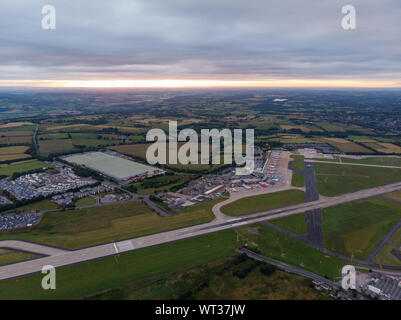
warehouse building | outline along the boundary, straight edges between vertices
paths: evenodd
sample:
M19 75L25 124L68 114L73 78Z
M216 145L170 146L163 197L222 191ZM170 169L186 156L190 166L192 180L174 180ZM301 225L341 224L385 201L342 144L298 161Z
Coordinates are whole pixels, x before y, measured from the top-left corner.
M65 161L93 170L113 179L117 181L126 183L128 182L137 180L156 175L164 174L164 171L155 167L146 165L103 152L89 152L87 153L79 154L67 156L63 158Z

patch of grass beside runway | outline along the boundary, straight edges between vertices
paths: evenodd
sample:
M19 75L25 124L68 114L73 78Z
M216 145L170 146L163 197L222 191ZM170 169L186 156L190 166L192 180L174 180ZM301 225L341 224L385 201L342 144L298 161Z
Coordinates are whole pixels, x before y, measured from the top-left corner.
M6 249L0 249L0 266L3 265L14 263L26 260L32 259L38 257L37 255L29 253L17 251Z
M355 159L342 157L342 162L347 163L352 163L369 164L373 165L394 166L400 166L401 168L401 158L393 157L370 157L362 159Z
M108 257L57 269L57 290L42 290L41 285L43 275L40 273L0 282L0 299L74 299L110 288L116 288L126 283L162 274L166 275L180 268L191 267L223 257L235 256L235 248L238 244L234 231L229 230L223 232L154 247L122 254L117 257Z
M391 239L391 241L397 244L401 245L401 227L393 236Z
M396 200L401 202L401 191L397 191L383 195L391 199Z
M75 249L98 244L140 236L207 222L213 220L214 216L211 210L212 206L223 199L216 199L216 200L195 205L170 217L160 217L142 202L130 202L107 206L101 206L81 209L53 212L47 212L38 226L32 229L0 233L0 239L22 239L56 246L64 248Z
M394 169L373 167L341 165L321 163L315 163L315 169L319 193L325 196L332 196L357 191L363 189L399 182L401 181L401 169Z
M273 220L269 221L276 226L296 234L302 235L307 233L307 225L305 219L305 215L303 214L297 214L278 219Z
M302 174L296 174L296 173L292 175L292 183L291 181L292 186L297 187L303 187L305 186L304 175Z
M263 255L313 272L322 276L326 276L333 279L341 275L341 269L347 262L332 256L327 255L318 250L311 247L304 243L289 237L273 229L261 224L257 224L250 227L243 227L236 229L242 244L246 245L250 248L255 248L260 251Z
M292 161L291 165L291 169L294 171L303 171L304 169L304 162L302 161Z
M286 190L284 191L276 192L248 197L240 199L223 206L221 210L224 214L232 216L236 216L274 209L282 207L286 207L292 205L298 204L304 202L304 192L299 190Z
M239 254L236 258L225 257L191 268L186 268L167 275L161 275L125 284L121 287L94 295L87 298L93 300L178 300L184 299L189 300L270 300L305 300L328 299L327 295L314 289L311 280L300 276L282 271L250 259L243 259ZM250 270L248 274L238 277L238 270Z
M322 228L324 243L326 248L350 257L353 255L355 258L362 259L366 258L380 242L384 236L388 233L401 217L401 205L380 199L376 198L371 198L366 200L357 201L323 209L322 220Z
M397 247L389 245L385 245L379 252L374 259L374 262L381 265L396 266L401 266L401 260L400 260L390 252L393 250L395 250L401 253L401 251Z

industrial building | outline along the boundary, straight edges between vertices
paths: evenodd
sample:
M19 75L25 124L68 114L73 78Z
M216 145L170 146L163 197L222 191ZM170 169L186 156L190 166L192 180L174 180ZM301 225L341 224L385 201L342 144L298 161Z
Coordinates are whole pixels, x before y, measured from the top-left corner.
M120 182L128 182L164 173L164 171L157 168L146 165L103 152L89 152L87 153L79 154L67 156L63 158L65 161L91 169Z

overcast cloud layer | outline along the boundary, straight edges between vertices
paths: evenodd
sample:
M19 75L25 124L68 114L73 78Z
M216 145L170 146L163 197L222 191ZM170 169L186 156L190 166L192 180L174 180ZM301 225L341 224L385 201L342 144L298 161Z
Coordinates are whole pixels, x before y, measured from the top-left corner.
M398 81L401 77L401 0L395 0L231 0L113 0L0 0L0 79L170 79L227 79L234 80L318 78L323 79L388 79ZM357 31L346 31L341 28L341 7L347 4L353 4L357 10ZM46 4L55 5L57 12L57 30L47 31L41 29L41 7Z

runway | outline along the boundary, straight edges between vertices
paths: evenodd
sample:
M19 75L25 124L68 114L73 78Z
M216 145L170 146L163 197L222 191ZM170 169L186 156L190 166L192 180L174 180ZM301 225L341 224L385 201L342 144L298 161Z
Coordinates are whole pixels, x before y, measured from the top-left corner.
M316 210L307 211L305 214L305 218L307 226L307 242L311 243L319 247L323 247L322 224L322 214L321 209L314 209ZM314 163L304 162L305 192L305 202L309 202L319 200L318 186L315 174Z
M169 231L121 241L81 249L72 251L63 250L55 252L48 252L52 255L45 257L4 266L0 267L0 280L3 280L30 274L40 272L44 265L51 265L55 267L60 267L91 260L149 247L199 236L261 222L267 220L303 213L307 211L329 207L344 203L371 197L399 190L401 190L401 182L397 183L363 190L334 197L321 199L307 203L303 203L283 208L255 213L224 221L217 219L209 223ZM0 241L0 248L7 241L8 246L13 244L7 240ZM24 250L24 243L18 243L20 249ZM43 249L52 247L35 244Z

